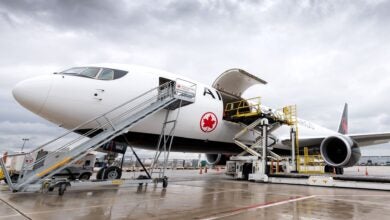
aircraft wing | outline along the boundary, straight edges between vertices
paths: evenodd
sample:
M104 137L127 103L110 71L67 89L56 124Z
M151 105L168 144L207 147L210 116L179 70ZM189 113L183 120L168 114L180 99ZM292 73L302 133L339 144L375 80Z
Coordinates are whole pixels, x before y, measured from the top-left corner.
M359 147L363 147L381 144L390 142L390 132L386 133L376 133L354 134L350 134L344 135L351 138L357 142ZM300 147L318 147L322 144L320 143L327 137L301 137L303 138L299 138L299 143ZM289 144L290 146L291 142L290 139L281 140L283 144Z
M308 137L306 138L299 138L299 146L302 147L320 147L321 143L325 137ZM290 145L291 147L291 140L289 139L283 139L281 140L282 144L286 145Z
M390 142L390 133L371 133L367 134L351 134L347 135L357 142L360 147L375 145Z

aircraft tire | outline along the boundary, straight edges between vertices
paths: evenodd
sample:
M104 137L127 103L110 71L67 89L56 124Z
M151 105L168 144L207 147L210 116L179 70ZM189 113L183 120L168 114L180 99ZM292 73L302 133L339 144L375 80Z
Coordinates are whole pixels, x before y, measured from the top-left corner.
M104 175L104 179L120 179L122 174L122 170L119 167L115 166L111 166L106 169L105 168Z
M336 174L341 175L345 174L344 173L344 169L342 168L336 168Z
M326 172L324 173L333 173L333 167L329 166L330 165L325 165L324 171Z

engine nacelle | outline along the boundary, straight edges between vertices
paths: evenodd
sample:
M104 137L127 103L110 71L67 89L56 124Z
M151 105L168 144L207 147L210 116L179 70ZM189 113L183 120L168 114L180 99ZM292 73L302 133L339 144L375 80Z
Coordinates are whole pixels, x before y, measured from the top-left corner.
M226 162L229 158L229 156L221 154L206 154L206 158L207 164L212 165L226 165Z
M343 168L344 167L349 167L355 165L359 160L361 156L361 153L357 143L349 137L340 135L341 136L331 136L324 139L321 144L320 149L321 154L325 162L330 166Z

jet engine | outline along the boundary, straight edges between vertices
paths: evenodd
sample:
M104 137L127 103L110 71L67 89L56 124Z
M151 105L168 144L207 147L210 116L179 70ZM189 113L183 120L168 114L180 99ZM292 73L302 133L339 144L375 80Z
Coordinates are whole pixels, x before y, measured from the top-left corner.
M361 153L359 148L357 144L354 140L349 137L339 135L341 136L331 136L324 139L321 144L320 149L321 154L325 162L329 165L333 167L341 168L348 167L355 165L361 157Z
M226 165L226 162L229 158L229 156L221 154L206 154L206 160L209 165Z

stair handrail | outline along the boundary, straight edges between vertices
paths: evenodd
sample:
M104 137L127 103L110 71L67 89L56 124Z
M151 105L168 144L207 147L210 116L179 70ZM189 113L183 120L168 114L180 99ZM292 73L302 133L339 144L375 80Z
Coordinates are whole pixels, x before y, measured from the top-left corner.
M77 126L71 130L68 131L62 135L40 146L25 154L29 154L41 149L45 146L67 135L82 127L87 124L92 122L105 115L116 110L133 101L159 88L161 88L168 85L173 83L173 81L169 81L171 82L167 82L159 86L149 90L139 95L112 109L106 112L87 121Z
M114 118L115 119L122 116L135 109L139 108L143 106L147 103L149 103L157 97L164 95L172 95L174 91L173 92L174 87L172 86L174 82L172 81L163 84L159 86L147 91L136 97L98 116L92 119L85 122L71 130L60 136L44 144L28 153L20 154L18 155L24 155L31 154L60 139L70 134L79 128L92 122L96 121L101 118L114 111L132 102L157 89L167 87L168 89L165 93L161 93L154 96L140 103L119 115ZM25 169L31 168L35 165L41 162L50 156L55 154L77 142L83 139L88 137L88 135L92 134L103 128L109 124L108 120L107 122L100 126L87 132L68 142L61 147L38 159L32 163L22 167Z
M24 169L32 168L34 165L39 163L43 161L49 157L50 156L62 151L62 150L66 149L79 141L80 141L85 138L88 138L88 136L98 131L103 128L104 128L108 125L110 125L108 121L107 122L100 126L91 130L90 130L82 135L79 136L74 139L69 141L59 148L55 149L57 150L52 151L46 155L43 156L33 162L33 163L23 166ZM141 103L133 108L130 109L124 113L123 114L127 113L133 110L142 106L147 103L149 103L150 100L154 100L155 97L159 97L157 96L153 96L153 97L144 102ZM115 118L120 117L118 116L114 118L117 119ZM100 118L103 117L102 115Z

